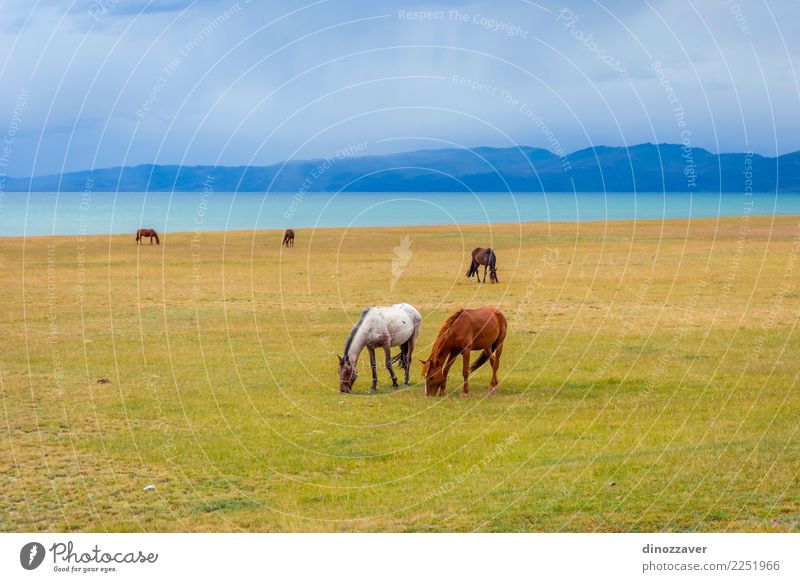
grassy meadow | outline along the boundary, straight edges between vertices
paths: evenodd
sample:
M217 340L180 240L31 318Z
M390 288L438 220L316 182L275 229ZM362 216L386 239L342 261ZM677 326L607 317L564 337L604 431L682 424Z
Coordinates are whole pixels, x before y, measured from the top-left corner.
M134 236L0 238L2 306L0 310L0 530L18 531L800 531L800 335L796 329L800 303L800 218L743 216L724 219L298 231L295 249L280 249L281 232L163 234L161 246L135 246ZM496 305L505 312L510 325L497 395L486 397L490 369L475 373L468 398L459 398L460 376L456 365L445 398L425 398L416 359L410 389L392 392L386 369L379 369L379 394L370 395L366 352L353 395L339 395L335 359L363 306L403 302L414 304L425 317L415 356L426 357L441 320L458 306ZM500 284L477 285L464 278L470 249L480 244L497 250Z

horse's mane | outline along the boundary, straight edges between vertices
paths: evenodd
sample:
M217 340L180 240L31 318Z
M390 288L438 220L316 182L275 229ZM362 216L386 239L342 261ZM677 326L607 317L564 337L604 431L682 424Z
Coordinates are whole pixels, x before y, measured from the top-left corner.
M342 355L345 356L347 355L352 342L364 319L371 308L367 307L362 310L360 318L350 332L346 340L344 351Z
M439 355L449 335L449 332L456 319L465 311L461 308L456 311L447 318L441 326L438 333L432 348L430 359L431 361L435 361Z

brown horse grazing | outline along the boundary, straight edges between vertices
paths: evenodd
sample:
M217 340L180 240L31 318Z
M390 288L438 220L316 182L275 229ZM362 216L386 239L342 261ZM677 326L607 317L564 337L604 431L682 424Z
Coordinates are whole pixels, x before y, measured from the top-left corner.
M136 233L136 241L138 245L142 244L141 239L145 237L149 237L151 246L153 243L153 238L159 246L160 242L157 232L153 229L139 229Z
M462 396L468 395L468 376L489 360L492 366L492 377L489 387L489 395L494 392L498 384L497 373L507 331L506 317L497 309L490 306L476 309L461 309L452 314L443 324L434 343L430 357L423 362L423 375L426 381L426 395L434 396L438 393L443 396L445 391L448 372L460 353L463 358L463 381ZM470 367L470 354L473 350L482 352Z
M495 283L499 282L497 277L496 268L496 255L491 248L485 248L477 247L472 252L471 264L466 274L467 277L471 278L476 275L478 282L485 282L487 269L488 268L490 272L490 282ZM484 265L484 270L483 281L481 281L478 271L480 265Z
M295 231L292 229L285 229L284 236L282 241L281 246L294 247Z

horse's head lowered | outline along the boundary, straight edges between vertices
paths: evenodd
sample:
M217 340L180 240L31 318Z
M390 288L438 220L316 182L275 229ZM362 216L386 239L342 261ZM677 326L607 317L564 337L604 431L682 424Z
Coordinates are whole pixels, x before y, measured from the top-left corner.
M337 356L339 364L340 392L345 393L350 393L355 382L358 376L358 370L350 359L348 355L342 356Z
M443 394L446 387L446 377L443 370L443 364L435 362L431 356L426 360L420 360L423 365L423 376L425 379L427 396L435 396L440 389Z
M490 282L493 283L497 283L499 282L497 276L497 271L495 267L490 267Z

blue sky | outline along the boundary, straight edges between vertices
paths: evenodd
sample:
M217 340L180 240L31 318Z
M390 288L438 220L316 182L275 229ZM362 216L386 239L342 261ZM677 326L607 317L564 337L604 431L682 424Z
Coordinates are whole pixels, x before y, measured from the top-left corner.
M165 164L267 164L290 158L329 157L354 146L367 155L422 148L527 145L568 152L594 145L630 145L643 142L684 142L713 151L755 151L767 156L800 150L800 87L797 68L800 45L800 5L796 2L731 1L567 2L417 2L168 0L12 1L0 3L0 132L4 137L5 173L15 176L154 162Z

